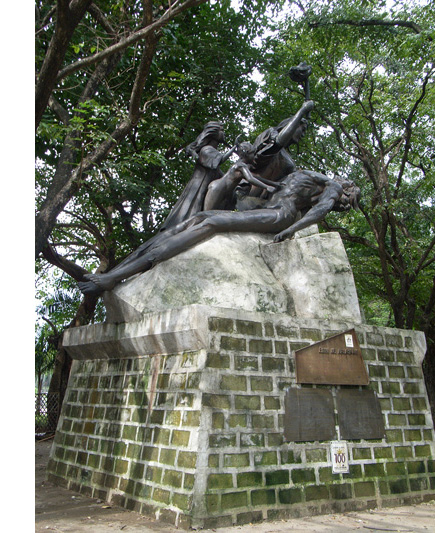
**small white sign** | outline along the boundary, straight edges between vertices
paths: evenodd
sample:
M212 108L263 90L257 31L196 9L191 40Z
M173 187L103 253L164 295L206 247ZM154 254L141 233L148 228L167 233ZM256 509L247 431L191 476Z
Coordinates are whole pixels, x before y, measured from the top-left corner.
M350 334L346 334L345 337L345 343L346 347L353 348L354 346L353 340L353 336Z
M349 473L349 467L348 456L347 443L344 441L331 441L331 453L332 469L332 473Z

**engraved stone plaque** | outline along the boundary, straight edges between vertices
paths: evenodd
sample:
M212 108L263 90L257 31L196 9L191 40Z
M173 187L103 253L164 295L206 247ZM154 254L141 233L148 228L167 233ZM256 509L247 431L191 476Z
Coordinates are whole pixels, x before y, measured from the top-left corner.
M382 439L385 435L385 428L380 403L373 390L342 389L337 392L337 405L340 434L343 439Z
M296 372L296 383L326 384L335 385L368 385L369 380L362 356L355 330L350 330L296 351L295 350Z
M299 389L291 388L286 392L285 401L284 430L284 440L293 442L330 440L335 438L335 422L333 400L331 392L323 389Z

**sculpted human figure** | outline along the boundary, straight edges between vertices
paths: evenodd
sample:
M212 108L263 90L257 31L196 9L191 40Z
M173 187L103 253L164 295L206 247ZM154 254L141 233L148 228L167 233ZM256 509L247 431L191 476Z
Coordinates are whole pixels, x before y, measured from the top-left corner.
M253 209L239 212L220 210L204 211L158 235L147 249L132 261L125 261L116 268L104 274L92 274L85 276L88 281L78 284L83 293L99 293L105 290L110 290L120 281L138 273L148 270L158 263L175 256L202 241L222 232L244 232L275 233L274 242L279 242L293 236L295 232L320 221L331 211L347 211L352 207L356 208L360 192L353 182L332 180L317 172L303 170L291 173L282 180L279 188L272 193L269 199L256 198L257 204ZM300 213L302 217L298 220Z
M195 168L192 177L186 186L167 218L159 229L159 231L163 231L189 218L203 209L204 199L206 195L208 187L213 180L220 178L223 174L219 167L223 162L227 160L236 149L238 141L230 150L223 154L217 150L218 145L224 142L225 138L222 122L216 121L211 121L206 124L203 130L196 140L186 148L186 152L194 157L196 161Z

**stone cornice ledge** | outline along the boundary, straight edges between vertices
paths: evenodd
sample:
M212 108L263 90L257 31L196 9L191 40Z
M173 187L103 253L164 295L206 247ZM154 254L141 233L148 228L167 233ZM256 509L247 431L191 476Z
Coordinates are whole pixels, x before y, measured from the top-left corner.
M423 332L359 324L341 320L303 319L277 313L272 314L195 304L166 311L145 314L142 320L136 322L96 324L68 329L64 334L63 345L71 357L78 360L101 359L113 359L151 355L163 355L208 349L210 344L209 317L219 317L247 321L268 321L298 328L313 328L322 330L326 333L332 331L344 331L354 327L358 333L377 333L381 335L400 335L405 346L405 338L410 337L413 343L415 360L418 365L422 363L426 350L426 340Z

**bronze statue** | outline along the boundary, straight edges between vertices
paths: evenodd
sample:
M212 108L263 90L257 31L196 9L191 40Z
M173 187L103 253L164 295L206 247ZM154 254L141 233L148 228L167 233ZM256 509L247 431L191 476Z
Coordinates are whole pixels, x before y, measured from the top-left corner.
M100 293L106 290L111 290L118 282L135 274L149 270L156 264L173 257L204 240L222 232L244 232L275 233L274 242L276 243L293 236L295 232L320 221L331 211L346 211L353 207L357 207L360 191L352 182L343 180L333 180L317 172L301 170L287 175L280 183L279 188L272 193L269 199L257 198L253 209L240 212L222 210L204 211L156 236L151 244L132 260L128 258L114 269L104 274L91 274L86 276L88 281L78 284L83 293ZM299 214L303 215L298 221Z

